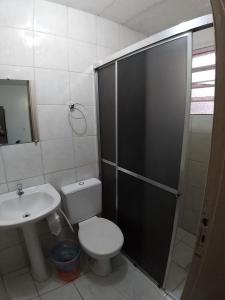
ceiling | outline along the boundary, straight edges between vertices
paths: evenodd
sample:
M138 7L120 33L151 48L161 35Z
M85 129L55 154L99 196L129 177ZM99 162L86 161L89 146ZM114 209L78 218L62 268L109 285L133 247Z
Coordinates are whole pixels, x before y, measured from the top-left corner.
M146 35L149 35L191 19L200 16L211 13L210 0L48 0L50 1L62 4L98 15L129 27Z

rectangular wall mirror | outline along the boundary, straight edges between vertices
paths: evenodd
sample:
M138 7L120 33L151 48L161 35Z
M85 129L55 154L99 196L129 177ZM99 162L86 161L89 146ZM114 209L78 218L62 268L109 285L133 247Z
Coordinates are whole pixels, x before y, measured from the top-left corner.
M36 106L34 102L33 83L27 80L16 80L0 79L0 146L5 145L21 144L23 143L38 142L39 138L38 137L37 123L36 112Z

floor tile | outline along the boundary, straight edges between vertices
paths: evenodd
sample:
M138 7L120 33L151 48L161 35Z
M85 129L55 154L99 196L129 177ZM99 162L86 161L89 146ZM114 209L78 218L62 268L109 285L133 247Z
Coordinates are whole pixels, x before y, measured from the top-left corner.
M182 242L188 245L189 247L194 248L196 243L197 237L194 235L187 232L185 236L182 240Z
M90 259L91 261L90 257L83 252L81 253L80 262L80 267L81 275L83 275L90 271Z
M168 295L166 296L166 300L175 300L173 298Z
M80 293L85 300L134 300L138 299L143 300L162 300L166 298L162 295L158 288L143 274L134 270L134 269L126 265L122 266L108 276L104 277L100 277L95 275L91 272L77 279L74 283L77 287Z
M54 272L50 278L47 281L41 282L34 281L36 287L38 291L39 295L42 295L48 292L63 286L65 283L61 280L60 280L55 272Z
M5 285L8 293L11 299L12 300L26 300L34 298L37 296L38 296L34 283L30 274L24 274L16 277L12 277L7 279L5 279Z
M175 246L173 254L173 261L178 265L183 268L185 268L191 263L193 254L193 249L188 246L182 242L179 243L179 244Z
M115 270L120 267L123 266L128 265L132 268L133 267L134 269L134 266L130 260L121 253L116 256L112 258L112 266L113 270Z
M185 283L185 281L183 281L172 293L174 297L178 300L181 298L182 293L184 289Z
M82 300L82 299L74 285L71 283L64 286L50 292L46 294L41 296L41 300Z
M180 267L174 263L172 262L170 266L170 268L167 281L166 284L166 288L168 291L172 291L186 278L187 274L184 269Z

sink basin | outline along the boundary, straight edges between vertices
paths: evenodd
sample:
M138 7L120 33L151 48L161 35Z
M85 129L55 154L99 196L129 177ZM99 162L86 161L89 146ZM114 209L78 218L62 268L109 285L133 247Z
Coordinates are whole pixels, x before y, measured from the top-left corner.
M23 196L18 196L16 192L11 192L0 195L0 229L5 229L15 227L19 227L22 229L28 253L30 260L33 277L38 281L46 281L49 277L49 273L46 266L45 261L38 236L36 229L35 223L51 214L54 214L60 204L61 198L58 192L49 184L45 184L25 189Z
M58 192L49 184L42 185L30 188L24 189L24 193L20 198L16 192L12 192L0 195L0 228L2 227L6 228L23 226L25 223L36 222L41 219L45 217L52 212L57 209L60 203L60 196Z

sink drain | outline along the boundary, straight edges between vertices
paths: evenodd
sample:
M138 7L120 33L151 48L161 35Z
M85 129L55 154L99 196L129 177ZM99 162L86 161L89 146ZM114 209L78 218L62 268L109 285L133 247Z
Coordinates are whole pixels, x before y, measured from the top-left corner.
M22 217L22 218L26 218L30 216L30 213L25 213Z

